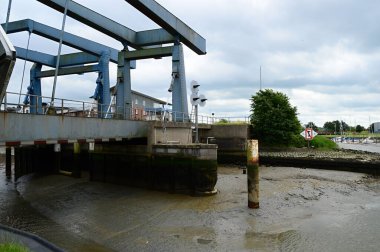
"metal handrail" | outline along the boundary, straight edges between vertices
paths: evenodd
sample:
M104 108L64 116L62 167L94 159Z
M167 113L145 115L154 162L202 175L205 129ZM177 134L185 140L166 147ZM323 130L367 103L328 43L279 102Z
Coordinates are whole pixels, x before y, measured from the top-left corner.
M65 116L84 117L111 119L126 119L133 120L156 121L172 121L182 123L190 123L195 122L195 114L189 114L175 111L163 110L144 110L144 108L131 107L125 108L111 104L99 104L95 102L82 101L69 99L55 98L55 104L54 109L55 115ZM32 95L28 94L30 99L36 97L36 103L34 107L29 104L26 105L11 101L10 96L18 97L20 93L12 92L6 92L4 100L0 105L0 111L19 113L30 114L32 109L38 114L46 114L51 97ZM198 115L198 122L201 124L207 124L240 123L249 123L249 116L241 117L220 117L205 115ZM46 103L42 110L37 112L39 99L42 103ZM130 114L129 118L126 117Z

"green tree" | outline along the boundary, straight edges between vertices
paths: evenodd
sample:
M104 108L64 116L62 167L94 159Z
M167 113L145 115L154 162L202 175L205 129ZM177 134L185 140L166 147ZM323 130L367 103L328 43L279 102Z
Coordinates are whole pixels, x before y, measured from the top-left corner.
M253 126L253 136L259 140L266 144L270 144L291 145L298 140L301 129L301 125L297 117L297 108L292 106L291 105L287 96L280 92L276 92L270 89L262 90L251 97L251 123Z
M305 126L305 128L311 128L315 131L318 132L319 130L318 126L317 126L312 122L308 122Z
M327 123L326 121L323 127L326 132L332 133L336 132L339 128L340 123L339 125L337 125L333 122L328 121Z
M365 128L363 126L359 125L358 124L355 128L355 130L358 134L359 133L365 130Z
M342 125L343 132L344 131L350 131L350 126L346 123L343 121L341 121Z
M336 120L331 122L326 122L323 127L325 131L336 134L338 134L343 131L348 131L350 130L350 126L346 123L343 121Z

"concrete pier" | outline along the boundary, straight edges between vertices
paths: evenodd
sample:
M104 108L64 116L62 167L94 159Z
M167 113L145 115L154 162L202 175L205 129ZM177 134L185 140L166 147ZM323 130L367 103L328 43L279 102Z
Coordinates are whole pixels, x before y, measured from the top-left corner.
M152 146L152 154L154 162L152 162L153 169L153 173L155 176L162 177L161 171L166 171L166 177L165 182L169 187L168 189L175 192L188 190L192 195L203 196L212 195L216 193L215 185L217 181L217 145L211 144L189 144L185 145L169 144L158 144Z
M148 147L144 144L127 145L115 144L97 144L95 150L91 152L90 179L94 181L107 182L146 188L174 193L183 193L193 195L211 195L216 193L215 186L217 179L217 145L193 144L184 145L174 144L156 144L149 148L153 152L147 152Z
M101 143L74 143L34 146L15 147L15 179L27 174L36 172L48 174L55 174L59 173L75 177L81 177L83 171L88 171L89 179L93 181L105 182L160 190L175 193L183 193L193 195L212 195L216 193L215 185L217 181L217 145L211 144L156 144L148 147L146 139L129 141Z

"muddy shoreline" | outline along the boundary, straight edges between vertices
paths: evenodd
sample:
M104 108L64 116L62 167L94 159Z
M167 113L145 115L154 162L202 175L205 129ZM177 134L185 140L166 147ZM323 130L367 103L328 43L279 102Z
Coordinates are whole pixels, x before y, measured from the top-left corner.
M311 168L342 171L347 171L371 174L374 175L380 175L380 154L354 150L344 150L342 149L330 151L306 150L301 150L295 151L262 151L260 154L260 163L269 166L282 166L306 168Z

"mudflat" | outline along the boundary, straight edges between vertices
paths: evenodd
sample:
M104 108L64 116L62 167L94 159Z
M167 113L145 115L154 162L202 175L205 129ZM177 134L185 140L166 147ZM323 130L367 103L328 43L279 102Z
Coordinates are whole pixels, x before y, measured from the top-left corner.
M1 177L0 190L3 200L0 210L1 223L35 233L69 251L160 251L363 251L376 251L380 246L379 232L380 228L380 179L368 175L357 173L283 167L260 167L260 209L253 210L247 207L247 179L240 168L229 166L220 166L218 172L217 195L208 197L197 197L94 182L57 175L47 176L28 175L20 178L15 185ZM4 173L1 166L0 174Z

